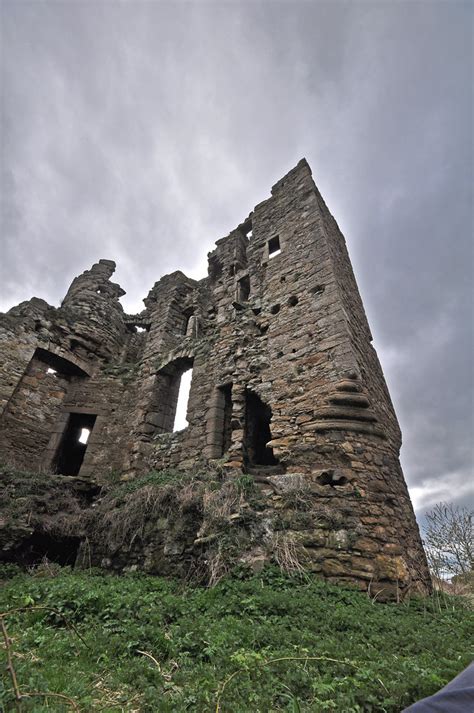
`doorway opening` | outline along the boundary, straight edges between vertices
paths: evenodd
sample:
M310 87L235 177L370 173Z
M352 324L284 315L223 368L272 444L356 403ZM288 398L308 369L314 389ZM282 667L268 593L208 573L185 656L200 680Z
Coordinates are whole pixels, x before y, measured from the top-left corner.
M270 406L264 403L256 393L246 389L245 410L246 415L245 422L245 448L247 465L277 465L279 462L274 455L272 448L267 445L272 438L271 434L270 425L272 414Z
M55 460L55 471L60 474L72 476L78 476L85 454L90 434L94 426L96 419L96 415L91 414L71 413L57 452Z

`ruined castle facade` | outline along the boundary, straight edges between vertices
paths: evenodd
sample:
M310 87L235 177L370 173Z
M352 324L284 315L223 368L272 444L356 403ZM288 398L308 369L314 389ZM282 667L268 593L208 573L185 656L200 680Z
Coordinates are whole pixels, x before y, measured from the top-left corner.
M279 498L277 493L304 483L308 493L340 516L338 530L330 536L310 528L301 542L322 574L367 582L372 579L423 589L429 581L422 545L399 461L401 433L376 353L342 234L314 184L307 161L303 160L272 188L271 197L263 202L209 254L208 277L196 282L178 271L160 278L144 300L145 309L137 315L125 314L118 298L125 292L110 280L116 264L104 259L74 279L59 309L35 297L0 316L0 458L22 469L54 472L102 484L112 471L130 479L153 469L189 470L217 463L229 479L244 472L269 485L268 498ZM185 430L172 432L181 375L192 367L192 378ZM343 521L351 520L351 538ZM90 433L86 444L79 436Z

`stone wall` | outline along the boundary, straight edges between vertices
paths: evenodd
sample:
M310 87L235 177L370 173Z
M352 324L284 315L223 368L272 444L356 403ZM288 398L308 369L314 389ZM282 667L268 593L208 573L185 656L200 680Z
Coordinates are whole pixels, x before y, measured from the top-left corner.
M124 291L110 280L116 265L104 259L74 280L61 306L55 309L35 297L0 317L0 347L4 366L0 373L0 444L3 459L14 465L57 470L58 452L67 448L74 424L93 424L79 472L64 473L105 485L113 476L131 480L151 469L175 468L183 472L218 466L230 480L245 473L268 486L268 509L275 511L275 497L299 484L314 512L322 505L341 523L336 536L331 529L324 531L308 516L303 530L290 519L290 531L304 550L309 568L327 575L364 583L376 579L404 588L414 584L429 588L429 576L416 522L399 462L400 431L377 356L342 234L315 186L308 164L303 160L273 187L271 197L261 203L209 254L208 277L196 282L178 271L159 279L144 300L145 308L139 315L125 315L118 299ZM172 433L181 374L193 368L186 429Z

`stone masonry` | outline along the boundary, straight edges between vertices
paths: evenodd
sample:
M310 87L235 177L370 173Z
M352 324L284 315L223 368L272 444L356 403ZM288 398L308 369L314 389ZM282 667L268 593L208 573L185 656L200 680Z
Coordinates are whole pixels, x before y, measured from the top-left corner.
M208 277L196 282L178 271L160 278L144 300L145 309L137 315L125 314L118 298L125 292L111 280L116 263L103 259L75 279L58 309L35 297L0 316L0 458L15 468L77 476L99 486L114 476L130 480L154 468L185 471L219 465L229 479L246 473L265 486L269 498L298 488L333 514L339 524L328 533L311 527L297 537L317 573L367 585L375 579L398 589L429 589L429 576L416 522L399 461L401 433L377 356L342 234L314 184L308 164L304 159L272 188L271 197L264 201L209 254ZM186 429L172 432L181 376L193 368ZM80 441L82 431L90 432L87 444Z

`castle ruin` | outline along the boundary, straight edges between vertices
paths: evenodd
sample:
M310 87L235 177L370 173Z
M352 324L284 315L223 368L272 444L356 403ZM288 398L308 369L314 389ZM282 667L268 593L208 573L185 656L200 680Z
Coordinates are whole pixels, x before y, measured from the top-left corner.
M218 465L224 480L247 474L263 491L269 511L276 512L282 495L296 489L316 504L323 504L327 518L288 523L313 572L366 587L375 581L392 592L429 590L429 576L416 522L399 461L401 433L376 353L343 236L314 184L308 162L301 160L233 232L218 241L209 256L208 276L196 282L178 271L159 279L144 300L145 309L137 315L125 314L119 300L124 291L111 280L116 264L103 259L75 279L58 309L35 297L0 315L0 460L25 471L52 473L90 483L97 491L114 474L123 480L136 478L151 470L173 469L184 472ZM172 432L182 373L193 369L185 430ZM196 533L181 548L168 548L169 558L191 553ZM159 546L166 553L166 532ZM12 553L19 543L3 548Z

